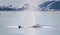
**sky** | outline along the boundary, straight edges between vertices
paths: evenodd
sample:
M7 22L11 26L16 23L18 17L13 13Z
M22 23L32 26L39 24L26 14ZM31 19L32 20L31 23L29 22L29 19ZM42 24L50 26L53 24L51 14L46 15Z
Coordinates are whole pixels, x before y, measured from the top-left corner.
M22 6L27 3L31 5L34 4L32 5L36 5L46 0L0 0L0 6L4 6L2 5L6 6L10 5L17 6Z
M27 2L24 0L0 0L0 6L4 6L2 5L6 6L10 5L17 6L23 6L24 2L25 3Z

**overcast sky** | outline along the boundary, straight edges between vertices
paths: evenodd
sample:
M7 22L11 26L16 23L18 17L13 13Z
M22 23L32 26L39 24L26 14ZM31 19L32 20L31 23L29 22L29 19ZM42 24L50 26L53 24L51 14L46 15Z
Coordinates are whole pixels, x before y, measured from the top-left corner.
M33 5L39 4L44 1L47 1L45 0L0 0L0 6L6 5L5 6L11 5L16 6L22 6L27 3L32 4L30 5L34 4Z

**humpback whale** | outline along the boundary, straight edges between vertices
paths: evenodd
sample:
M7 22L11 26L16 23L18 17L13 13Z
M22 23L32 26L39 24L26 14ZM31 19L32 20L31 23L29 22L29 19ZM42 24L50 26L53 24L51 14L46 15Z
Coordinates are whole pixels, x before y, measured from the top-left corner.
M28 26L26 27L35 28L47 28L56 27L52 25L44 25L34 24L36 25Z
M23 27L19 26L18 26L19 29Z
M35 28L39 28L42 27L38 24L34 24L36 25L28 26L31 27Z
M26 26L19 26L21 25L15 26L0 26L0 27L11 28L20 28L18 29L23 28L28 28L26 27L31 28L46 28L55 27L51 25L43 25L35 24L37 25L28 26L24 27Z

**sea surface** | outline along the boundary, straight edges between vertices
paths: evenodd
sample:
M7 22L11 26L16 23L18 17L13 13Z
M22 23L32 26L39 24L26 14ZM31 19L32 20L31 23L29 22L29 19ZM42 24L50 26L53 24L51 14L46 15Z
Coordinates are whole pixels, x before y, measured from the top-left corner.
M16 28L12 28L4 27L0 27L0 35L60 35L60 12L58 11L53 11L55 12L51 11L53 12L49 11L33 11L29 10L31 11L0 11L0 26L19 26L19 25L23 26L27 26L35 24L46 25L51 25L56 27L46 28L30 28L28 27L19 29L18 27Z

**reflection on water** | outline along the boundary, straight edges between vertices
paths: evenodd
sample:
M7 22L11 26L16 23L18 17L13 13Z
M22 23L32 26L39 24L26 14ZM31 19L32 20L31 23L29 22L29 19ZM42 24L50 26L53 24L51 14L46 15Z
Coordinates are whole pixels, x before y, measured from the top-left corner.
M0 34L2 35L35 35L35 30L32 28L20 28L22 29L14 28L0 28ZM3 33L4 33L5 34L3 34Z
M3 35L55 35L60 34L60 30L57 29L60 29L56 27L54 28L45 29L41 28L20 28L22 29L14 28L0 28L0 34Z

